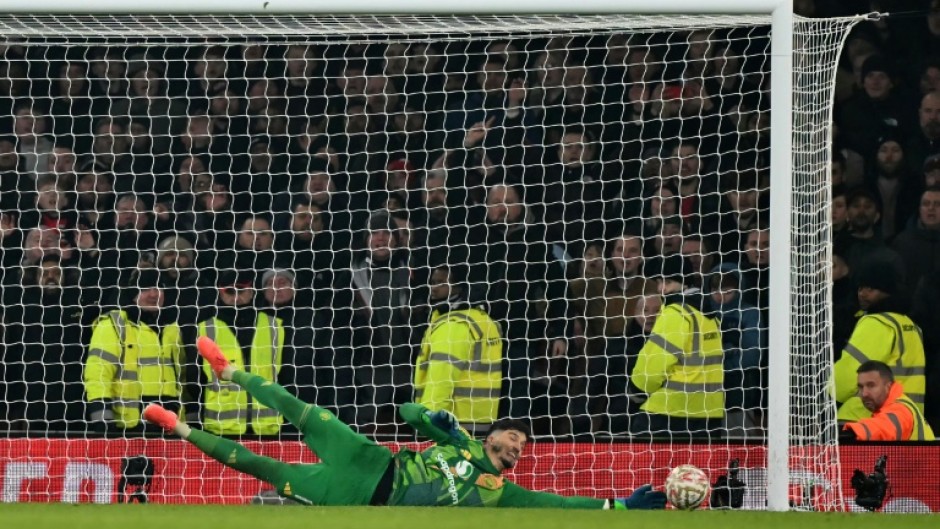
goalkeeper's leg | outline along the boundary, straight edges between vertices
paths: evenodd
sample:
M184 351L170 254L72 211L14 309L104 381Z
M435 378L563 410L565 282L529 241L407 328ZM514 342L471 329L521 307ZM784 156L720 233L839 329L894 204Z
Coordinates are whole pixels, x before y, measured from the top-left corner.
M374 486L362 488L360 481L347 482L348 473L339 472L325 464L290 464L256 454L238 443L191 427L180 421L176 414L152 403L145 409L143 415L144 420L156 424L188 441L201 451L226 466L257 478L273 486L279 494L301 503L323 505L368 505L374 491Z
M305 443L324 463L360 469L368 474L377 473L376 480L384 473L391 459L391 452L386 448L355 432L326 409L299 400L279 385L247 372L234 369L211 339L201 337L197 343L199 352L210 364L219 377L224 380L231 380L243 388L260 403L276 410L303 433Z

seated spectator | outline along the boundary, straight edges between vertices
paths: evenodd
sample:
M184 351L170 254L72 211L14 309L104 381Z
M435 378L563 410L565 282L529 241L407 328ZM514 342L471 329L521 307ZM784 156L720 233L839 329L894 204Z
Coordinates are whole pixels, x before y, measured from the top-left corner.
M20 168L25 180L21 188L30 188L32 183L37 183L39 175L43 173L48 165L48 157L52 152L54 146L51 140L47 138L46 119L32 103L20 103L14 111L13 124L13 132L16 137L16 150L22 162Z
M925 190L921 196L915 224L909 227L897 235L892 244L892 248L897 252L905 268L904 278L908 285L917 285L923 276L940 272L940 186L935 186Z
M121 275L140 266L141 262L152 258L152 253L156 248L158 233L154 230L152 211L142 199L135 195L128 193L118 197L115 203L115 207L111 221L113 228L99 228L99 246L102 254L99 262L103 268L101 279L104 287L113 286L128 281Z
M215 267L222 270L266 270L274 267L276 259L276 254L274 250L274 234L271 227L271 223L265 215L258 214L244 217L236 224L237 234L234 248L227 249L219 248L216 255Z
M546 398L550 388L533 380L546 380L537 372L549 358L563 358L567 351L567 332L565 316L565 284L563 272L546 243L544 228L534 223L522 198L521 186L503 183L489 187L487 196L486 224L475 228L472 237L487 243L471 246L471 281L470 302L487 302L490 316L503 326L507 342L505 375L509 378L508 415L515 417L547 416Z
M761 409L766 408L763 374L767 364L764 353L767 345L763 322L758 308L743 301L740 273L733 264L725 264L712 269L709 275L707 304L719 318L724 354L724 379L726 414L726 428L743 434L752 428L762 425Z
M59 177L53 174L43 174L36 181L36 191L33 195L34 200L33 209L24 212L20 218L20 226L26 229L42 226L63 231L74 229L77 221L77 217L69 202L69 189L62 188L59 183Z
M409 341L409 308L411 304L409 272L398 248L397 229L388 214L380 211L373 214L369 221L369 228L364 237L364 251L353 262L351 280L352 284L354 315L352 322L356 373L358 388L358 417L356 424L370 429L394 423L395 405L411 399L411 349Z
M916 207L923 185L917 174L910 170L904 160L904 153L901 142L894 131L889 131L879 139L873 168L867 178L867 185L873 189L881 207L882 215L880 225L880 232L885 241L890 241L907 226Z
M872 153L878 150L878 139L895 127L903 137L909 132L908 113L904 101L897 92L893 78L895 73L890 60L883 55L873 54L866 59L862 65L861 71L862 91L846 102L839 117L840 128L846 147L861 153Z
M43 434L68 431L81 432L84 405L82 380L83 330L82 322L83 312L75 269L62 268L60 254L46 254L40 261L24 270L22 285L16 288L8 287L4 290L3 337L6 345L2 363L5 367L6 394L0 397L7 405L6 420L11 422L14 429Z
M940 154L940 92L929 92L922 97L918 113L919 125L919 130L911 135L904 147L907 161L911 170L917 172L923 170L926 160L933 155Z
M857 367L857 385L859 396L866 409L872 414L870 418L864 418L845 424L840 437L865 441L934 441L935 437L932 428L925 422L922 412L911 398L905 394L903 386L895 380L891 369L886 363L875 361L868 361Z
M881 213L880 206L874 193L865 187L859 187L852 191L847 198L847 213L850 229L836 244L844 245L845 251L844 255L851 269L856 270L860 269L869 261L887 261L892 263L899 274L903 274L904 270L900 257L896 252L886 245L878 229L878 224L881 219Z

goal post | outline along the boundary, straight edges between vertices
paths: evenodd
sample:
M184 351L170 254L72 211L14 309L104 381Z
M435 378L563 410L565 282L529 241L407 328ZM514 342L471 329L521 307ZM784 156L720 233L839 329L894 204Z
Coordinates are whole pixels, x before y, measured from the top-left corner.
M688 34L699 29L706 33L705 40L724 47L730 60L769 62L755 68L755 76L769 78L763 85L761 80L728 96L728 100L742 101L740 105L753 105L754 121L732 132L723 130L712 138L710 133L687 139L658 122L657 127L663 126L659 136L653 133L650 145L644 145L636 159L617 159L616 155L605 159L609 163L615 161L624 173L653 163L665 165L675 161L679 166L683 162L682 145L685 139L710 144L709 142L735 150L740 144L749 158L725 172L752 173L756 176L748 190L723 183L702 193L719 202L726 191L737 195L745 190L774 197L767 211L760 211L769 218L769 226L763 226L764 232L769 228L769 254L773 256L766 285L749 287L754 290L767 290L756 295L765 297L767 319L760 330L766 332L766 364L759 367L767 384L766 396L752 411L766 417L766 438L759 434L744 434L747 441L766 451L758 459L763 459L766 473L751 473L755 491L751 499L753 507L761 508L763 499L770 510L788 510L792 505L794 485L804 494L816 494L814 508L844 510L836 440L835 406L827 392L832 367L831 318L828 291L830 277L828 168L831 150L831 115L836 61L847 33L857 19L805 20L792 14L792 0L629 0L620 2L585 0L574 4L558 1L519 0L512 2L484 0L474 2L451 2L442 7L440 0L407 0L390 6L386 1L346 0L345 2L311 5L307 0L145 0L123 4L117 13L109 2L87 0L36 0L26 3L0 0L0 37L39 49L23 59L25 63L46 60L46 50L76 50L70 60L91 65L92 60L107 62L111 58L122 63L160 63L150 71L144 64L151 82L179 83L190 79L180 79L176 75L188 76L191 65L199 60L186 55L196 50L202 52L215 45L223 47L218 60L224 65L217 80L224 86L221 92L195 97L196 91L188 91L182 104L165 106L167 114L148 116L138 122L154 125L163 118L174 124L166 143L176 145L185 134L178 125L184 121L190 126L190 108L199 107L199 112L226 112L212 108L217 99L246 101L252 97L265 101L264 120L267 128L261 132L233 132L236 118L245 117L246 127L250 127L251 110L238 110L245 114L226 115L226 126L232 126L219 134L226 137L227 145L239 145L244 138L244 149L255 148L257 136L268 135L275 128L275 121L284 121L284 133L292 147L302 136L342 136L342 143L333 139L324 140L321 156L301 169L293 162L311 153L285 153L285 181L297 178L292 172L327 172L334 155L346 157L344 164L355 157L355 152L337 154L326 150L338 145L347 145L355 134L348 127L356 126L355 119L359 112L382 116L382 131L370 129L367 135L384 135L397 117L407 121L410 107L400 102L400 108L382 107L377 111L368 110L378 103L363 97L363 105L343 103L343 110L330 116L334 123L318 122L319 115L301 114L298 117L306 119L302 132L286 121L300 99L315 99L324 94L304 92L293 101L283 92L250 95L247 86L264 79L273 63L277 67L289 61L285 51L278 49L279 57L262 51L255 70L261 77L252 77L247 72L251 64L245 58L230 59L229 46L258 46L266 48L315 45L338 49L351 42L364 48L392 44L403 46L383 60L408 61L412 44L461 42L453 57L445 44L437 51L444 60L461 64L457 72L464 77L479 76L484 82L488 74L483 65L471 66L465 55L486 55L487 46L498 41L528 41L548 44L554 38L557 56L563 58L560 75L563 78L583 65L565 62L569 56L604 55L604 43L616 36L668 34L660 40L654 38L638 47L647 48L658 46L665 48L661 55L649 65L667 69L669 66L667 57L678 56L667 48L690 45ZM478 187L492 186L493 180L487 180L494 165L497 171L512 172L518 166L539 168L539 178L524 174L519 185L527 196L521 202L529 202L534 195L539 202L528 205L547 218L559 210L556 228L548 227L541 240L525 240L526 243L541 243L547 248L543 258L556 260L542 263L541 276L531 278L532 290L527 287L516 292L524 297L535 289L536 295L545 297L525 308L527 316L538 310L546 328L520 335L519 341L549 350L557 341L566 341L569 352L582 336L572 329L578 325L588 326L588 318L571 315L575 304L568 300L569 308L562 308L563 315L550 316L554 309L551 298L552 280L549 277L555 267L570 275L575 263L588 260L579 254L601 238L600 249L607 250L612 238L606 229L597 238L583 234L592 230L586 218L591 215L586 209L620 207L613 216L597 220L612 224L614 221L645 226L645 201L652 195L649 182L641 182L640 197L629 197L627 189L608 196L605 190L589 200L584 192L575 204L566 201L566 190L554 198L542 188L546 187L547 156L534 163L530 159L509 161L509 154L499 150L500 159L488 159L485 153L478 162L484 173ZM379 167L370 174L368 170L362 169L366 180L372 186L377 173L382 172L382 188L366 199L368 206L348 205L343 210L329 211L332 219L347 218L350 224L334 233L335 241L343 240L348 247L353 241L361 243L362 232L383 222L387 228L391 222L401 222L396 229L408 230L409 217L398 216L390 209L385 215L376 215L376 204L392 209L391 201L374 199L389 194L391 177L396 171L426 174L429 180L435 172L452 168L447 165L454 162L446 154L435 160L442 153L472 149L451 143L455 131L468 138L478 124L462 121L455 130L446 125L444 116L434 124L441 129L439 145L411 144L407 134L403 136L402 145L368 153L362 164L369 167ZM356 391L370 377L377 387L391 386L389 394L377 392L363 398L376 405L383 399L401 399L395 389L408 387L415 378L411 372L403 380L395 370L395 358L382 360L389 368L388 374L377 369L353 375L336 368L329 390L338 394L341 391ZM605 469L587 479L572 476L565 459L579 452L563 453L553 460L562 470L558 478L536 478L533 482L557 490L575 489L576 484L605 490L624 482L626 469ZM262 194L271 214L270 226L260 227L260 223L245 229L256 238L289 225L293 218L277 216L295 211L275 211L280 190L271 185L266 190L245 186L244 196L234 196L234 202L253 203L253 194ZM651 135L643 119L606 121L601 117L591 131L599 130L606 140L596 140L598 150L628 152L626 132L614 139L610 131L635 127L639 136ZM591 373L581 374L582 382L571 382L567 373L561 376L568 392L556 401L568 401L565 413L550 405L539 418L552 425L574 422L574 404L585 391ZM691 457L697 446L694 441L675 441L676 450L685 455L662 459L662 453L651 447L636 459L652 466L638 474L656 479L662 475L660 465L677 466L681 462L675 458ZM585 450L589 457L597 461L609 461L609 456L615 454L619 462L632 461L633 454L616 449L609 437L623 432L609 430L588 432L593 448ZM680 99L686 95L681 76L670 83L663 80L651 80L649 84L658 86L657 92L652 89L642 104L655 106L663 117L662 107L671 99ZM372 62L375 58L337 56L334 68L317 75L340 77L346 74L351 64L360 65L362 77L377 68ZM545 140L544 151L552 150L565 143L568 132L579 131L579 145L595 143L594 133L583 131L583 123L566 123L563 120L557 126L560 137L550 144ZM524 49L520 54L525 56L518 68L526 77L547 74L536 72L537 69L547 69L550 57L540 64L536 57L546 49ZM422 106L437 95L441 101L449 101L444 84L432 93L412 92L398 86L398 94L379 91L384 105L390 98L421 96ZM330 271L349 273L354 291L357 270L354 263L342 261L348 248L331 247ZM202 261L220 277L238 261L233 247L238 244L233 236L231 262L225 260L225 250L213 247L213 262ZM247 175L240 175L231 159L236 158L232 151L223 153L207 150L204 159L212 163L222 159L227 165L222 170L233 173L227 184L231 188L235 178L253 178L247 169ZM735 232L694 233L679 232L680 246L685 235L695 235L703 247L713 239L723 246L725 239L748 237L731 228ZM555 375L526 364L525 381L508 376L509 384L541 384L539 376L553 384ZM757 114L769 114L769 143L730 141L729 137L742 137L751 132L758 136L766 131ZM484 259L476 287L485 290L483 297L492 291L492 262ZM715 447L727 458L727 454L750 453L749 449L737 450L727 439L710 437L703 443ZM469 238L451 246L451 239L443 244L445 254L462 256L475 254ZM194 221L192 232L197 240L197 261L210 253L198 246L203 233L216 231L215 224L200 224ZM661 219L651 239L662 241L666 232L663 225L675 220L688 231L688 226L677 219L682 215L680 199L675 202L680 205L672 218ZM276 260L254 269L258 282L277 279ZM402 193L402 210L421 200L423 182ZM90 146L94 144L94 137L119 134L111 130L68 131L79 141L87 134ZM538 130L541 136L553 117L544 111L536 120L518 126ZM706 111L674 116L680 130L683 122L707 121ZM423 166L412 169L412 162L392 156L410 149L424 159ZM331 332L338 334L350 326L340 315L326 322ZM628 88L622 81L606 87L602 81L596 81L596 93L620 89L625 99ZM599 101L597 116L606 116L604 110L625 102L622 99ZM351 318L358 315L355 294L341 308ZM625 218L631 198L643 198L635 217ZM699 89L721 77L721 72L703 73ZM564 439L584 439L572 427L558 429ZM475 222L486 224L485 220L471 221L467 212L458 228L471 230ZM61 77L50 69L44 71L44 80L51 85ZM580 235L567 239L566 225L577 224ZM122 94L98 93L99 101L124 98ZM459 191L468 198L477 190L466 182ZM755 44L755 51L748 48L749 41L769 41L769 50ZM696 157L717 159L727 154L696 152ZM103 55L92 56L89 50L98 45L109 49ZM344 95L332 93L323 98L325 107ZM308 203L281 197L290 209ZM718 470L724 465L719 456L705 461ZM103 276L112 271L111 263L102 261L99 269ZM487 190L476 205L488 212ZM461 170L470 172L471 156L467 152ZM282 74L272 75L271 80L282 84L290 79ZM117 117L135 122L129 110L122 110ZM175 168L184 156L176 152L170 155L178 158L167 162ZM556 111L564 115L568 106L579 106L562 101ZM512 107L498 107L502 115L517 115ZM119 74L117 82L130 83L131 73ZM580 295L587 305L592 299L587 287ZM633 441L637 447L650 444L642 436ZM495 305L505 302L509 306L514 299L486 300ZM155 256L167 249L154 246L140 250L152 250ZM579 219L566 217L569 211L581 211ZM614 183L618 189L625 188L625 176ZM478 248L486 248L490 239L477 240ZM148 46L160 47L158 54L147 54ZM431 253L434 248L411 248L416 252ZM664 169L655 175L659 178L672 178ZM506 355L513 361L512 344L506 348ZM732 29L745 28L741 34L730 36ZM175 55L166 51L175 46L182 52ZM231 63L239 69L234 74L227 73ZM610 186L607 174L597 179ZM824 480L829 484L817 492L816 487ZM324 85L335 84L332 78L322 79ZM653 249L648 250L649 262L654 262ZM699 261L710 256L692 253ZM204 172L214 172L219 166L202 169ZM137 48L133 54L125 54L124 49ZM466 91L465 85L455 85L457 91ZM97 128L99 116L90 115ZM657 118L651 121L669 122L669 118ZM358 367L350 358L347 368ZM512 261L504 254L497 261ZM240 227L229 226L235 236ZM198 179L196 169L192 169L193 181ZM352 187L355 176L346 175ZM758 180L770 185L765 191ZM501 204L512 202L504 195ZM528 216L522 224L532 226ZM292 282L300 276L293 273L290 275ZM320 190L321 193L336 193L335 190ZM296 335L314 337L314 332ZM383 163L376 165L374 158L381 158ZM334 283L325 288L339 290ZM218 280L213 280L209 286L216 287ZM750 28L766 28L752 33ZM106 105L93 108L119 108ZM674 97L667 90L678 90ZM728 118L732 111L717 118ZM291 331L309 330L304 326ZM715 37L712 31L725 32ZM766 164L751 160L766 159ZM585 120L592 116L584 110ZM400 72L404 79L411 73ZM341 190L349 195L352 188ZM17 77L7 71L7 78ZM606 455L603 448L611 444ZM262 262L258 257L251 265ZM175 70L172 61L179 60ZM315 270L308 270L313 279ZM150 194L158 195L155 187Z

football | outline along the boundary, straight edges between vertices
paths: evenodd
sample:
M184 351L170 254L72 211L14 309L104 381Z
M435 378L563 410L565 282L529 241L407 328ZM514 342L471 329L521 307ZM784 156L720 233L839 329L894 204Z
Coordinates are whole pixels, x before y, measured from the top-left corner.
M668 501L674 508L682 510L692 510L698 508L708 497L710 490L710 485L708 477L705 472L693 465L685 464L674 468L667 477L665 483L665 491Z

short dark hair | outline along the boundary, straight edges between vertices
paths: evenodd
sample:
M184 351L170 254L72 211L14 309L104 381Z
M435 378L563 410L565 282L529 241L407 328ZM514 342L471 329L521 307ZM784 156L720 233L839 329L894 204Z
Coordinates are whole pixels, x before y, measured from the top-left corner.
M518 419L504 418L505 419L500 419L492 423L486 433L486 437L499 431L514 430L524 434L527 438L531 438L531 429L526 423Z
M890 382L894 382L894 376L890 367L886 364L882 362L873 360L868 360L859 366L856 371L857 373L874 372L878 372L882 379L884 379Z

